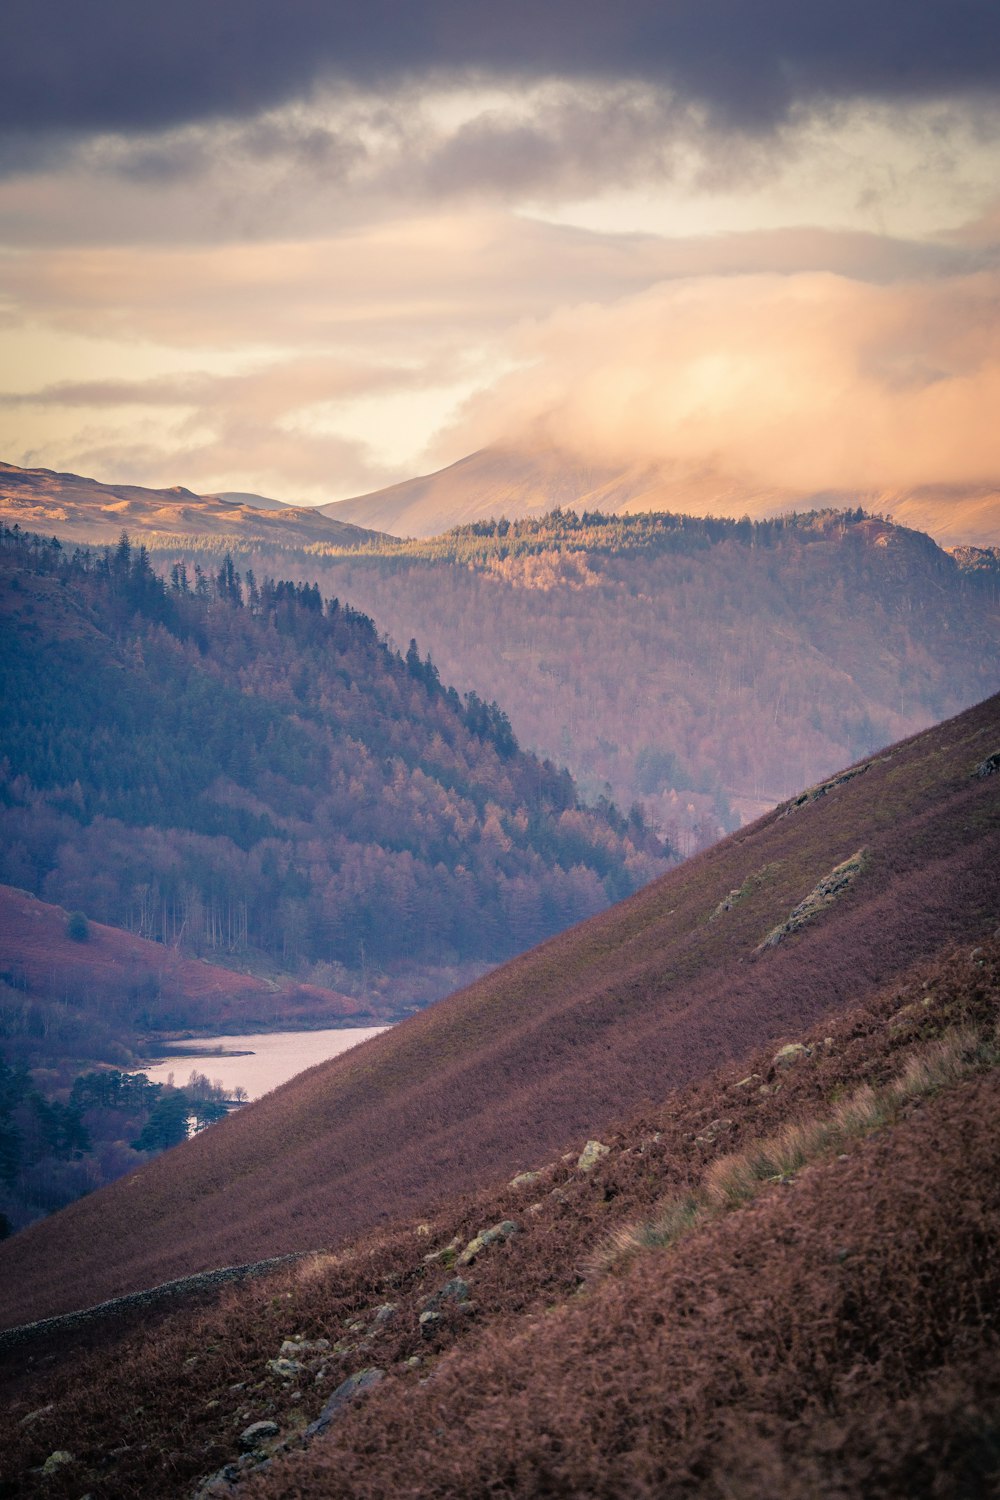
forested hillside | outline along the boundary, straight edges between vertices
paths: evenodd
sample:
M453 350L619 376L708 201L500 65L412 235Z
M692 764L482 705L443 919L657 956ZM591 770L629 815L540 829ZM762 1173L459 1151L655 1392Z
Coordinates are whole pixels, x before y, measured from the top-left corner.
M123 537L115 550L76 551L5 529L0 550L3 629L0 815L0 878L90 917L206 953L253 949L327 986L374 983L380 970L494 962L595 911L665 868L665 850L636 816L581 806L571 776L519 748L505 714L492 702L444 687L432 662L411 649L404 658L384 644L370 618L308 586L240 576L229 561L209 573L177 566L168 582L154 574L145 550Z
M967 548L952 557L926 536L850 509L752 523L661 514L632 517L556 512L540 519L475 523L429 541L378 545L338 556L322 546L294 555L267 554L270 564L312 579L369 611L401 643L415 634L450 682L500 699L521 742L567 766L588 794L606 791L624 806L636 800L687 853L728 828L857 758L983 698L1000 684L1000 560L995 550ZM165 540L157 556L167 565L177 554Z

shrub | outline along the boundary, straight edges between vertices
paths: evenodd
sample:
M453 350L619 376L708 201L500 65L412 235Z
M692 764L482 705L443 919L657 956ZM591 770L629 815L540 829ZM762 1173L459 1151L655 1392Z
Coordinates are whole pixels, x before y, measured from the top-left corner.
M66 926L66 935L75 942L86 943L90 938L89 924L85 914L79 911L74 911L68 918Z

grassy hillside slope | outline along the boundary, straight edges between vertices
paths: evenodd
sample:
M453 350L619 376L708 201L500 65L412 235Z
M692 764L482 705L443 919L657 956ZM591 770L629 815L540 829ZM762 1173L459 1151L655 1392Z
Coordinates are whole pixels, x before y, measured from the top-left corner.
M1000 1120L1000 935L921 961L890 986L775 1052L773 1044L716 1069L605 1133L606 1152L589 1172L578 1165L579 1135L529 1182L483 1185L422 1223L398 1223L223 1295L213 1308L182 1302L131 1327L112 1322L90 1327L83 1350L71 1329L4 1350L0 1466L8 1495L133 1500L144 1496L385 1497L699 1495L709 1500L994 1494L1000 1467L1000 1264L996 1159ZM325 1437L308 1431L335 1389L366 1370L383 1376L379 1387L334 1416ZM471 1255L462 1250L482 1227L505 1221L508 1233ZM261 1421L272 1426L241 1446L240 1435Z
M1000 774L978 774L1000 755L1000 698L995 698L794 800L608 911L545 944L364 1046L311 1070L210 1132L0 1247L0 1314L7 1325L77 1307L196 1270L290 1251L342 1244L399 1214L423 1213L445 1197L532 1164L575 1134L589 1134L730 1059L860 1003L948 942L980 936L998 922L996 871L1000 864Z
M164 489L108 484L82 476L43 469L24 469L0 462L0 518L8 524L88 545L115 542L123 529L166 536L180 533L295 546L321 541L350 548L375 539L374 531L329 518L315 509L268 502L271 509L261 510L258 496L198 495L180 486Z
M109 1055L92 1050L94 1026L102 1027L128 1047L136 1033L196 1026L235 1030L278 1022L336 1025L346 1018L369 1017L374 1013L356 998L314 985L299 984L286 975L270 980L183 955L179 950L97 922L88 922L86 941L74 940L67 932L69 913L16 888L0 886L0 1037L8 1051L32 1064L43 1051L51 1058L54 1048L42 1046L42 1027L25 1018L23 1040L10 1017L11 1008L36 1005L44 1015L43 1025L50 1033L55 1023L48 1007L68 1009L81 1036L79 1051L67 1037L66 1057L84 1060L132 1061L117 1051Z

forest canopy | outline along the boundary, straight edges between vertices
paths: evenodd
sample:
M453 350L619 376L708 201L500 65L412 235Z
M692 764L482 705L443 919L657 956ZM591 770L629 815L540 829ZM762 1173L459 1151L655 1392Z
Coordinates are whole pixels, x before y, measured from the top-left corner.
M390 648L367 616L310 585L240 574L228 555L217 568L179 562L164 579L124 533L115 548L66 550L58 543L4 528L0 541L0 601L8 644L0 666L0 878L90 917L201 952L260 950L285 967L330 963L352 971L371 966L500 961L632 891L666 867L670 853L635 810L626 817L607 801L585 807L568 772L520 749L504 711L472 690L460 697L413 641L404 655Z

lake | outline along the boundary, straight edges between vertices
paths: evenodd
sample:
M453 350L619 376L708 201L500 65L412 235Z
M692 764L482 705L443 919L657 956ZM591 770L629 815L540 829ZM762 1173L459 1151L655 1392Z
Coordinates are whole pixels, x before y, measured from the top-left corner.
M250 1101L258 1098L309 1067L328 1059L387 1029L384 1025L365 1028L340 1028L325 1030L266 1033L209 1037L183 1043L184 1051L176 1051L163 1061L140 1069L154 1082L167 1083L171 1074L176 1085L183 1088L193 1070L220 1084L229 1097L238 1086L245 1089ZM221 1048L225 1053L238 1055L217 1055L215 1048Z

